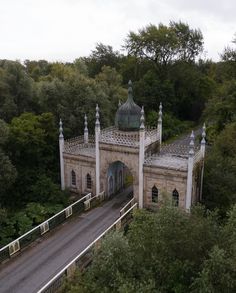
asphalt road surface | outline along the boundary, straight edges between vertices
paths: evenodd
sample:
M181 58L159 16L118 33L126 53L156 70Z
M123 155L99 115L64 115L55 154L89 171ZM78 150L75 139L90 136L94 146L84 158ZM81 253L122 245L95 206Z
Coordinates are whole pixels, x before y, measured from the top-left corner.
M0 267L0 293L31 293L36 292L67 264L81 252L119 217L119 211L125 204L129 200L128 197L129 190L126 191L116 196L111 200L96 208L80 216L73 218L33 244L33 246L27 248L9 261Z

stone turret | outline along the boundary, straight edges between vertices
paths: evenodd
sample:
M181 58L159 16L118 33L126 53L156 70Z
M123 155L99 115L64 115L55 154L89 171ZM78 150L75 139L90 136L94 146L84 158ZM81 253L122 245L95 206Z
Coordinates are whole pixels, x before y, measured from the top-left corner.
M63 156L64 148L64 143L63 126L62 121L60 118L59 127L59 145L60 161L60 168L61 184L61 189L64 190L65 188L65 182L64 165L64 160Z
M99 146L100 128L100 123L99 116L100 118L99 112L99 108L97 104L96 107L96 114L95 131L95 147L96 165L96 193L97 195L100 191L100 157Z
M159 110L158 125L157 130L158 128L159 137L160 147L162 143L162 104L160 101Z
M143 208L143 187L144 183L143 182L143 166L144 162L145 144L145 129L144 120L145 122L144 113L144 109L142 106L141 113L140 121L139 140L139 208Z
M185 207L187 211L190 211L191 204L192 202L192 189L193 183L192 185L193 177L193 173L194 155L194 132L192 131L190 138L189 150L188 163L187 183L187 187L186 198Z

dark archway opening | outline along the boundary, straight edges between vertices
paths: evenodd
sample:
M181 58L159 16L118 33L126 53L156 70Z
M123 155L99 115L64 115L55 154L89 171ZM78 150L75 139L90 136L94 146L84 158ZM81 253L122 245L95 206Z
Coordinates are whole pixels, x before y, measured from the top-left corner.
M110 164L108 169L107 176L107 193L108 197L110 197L121 193L127 191L128 195L133 198L133 177L129 169L125 164L120 161L113 162L115 163Z

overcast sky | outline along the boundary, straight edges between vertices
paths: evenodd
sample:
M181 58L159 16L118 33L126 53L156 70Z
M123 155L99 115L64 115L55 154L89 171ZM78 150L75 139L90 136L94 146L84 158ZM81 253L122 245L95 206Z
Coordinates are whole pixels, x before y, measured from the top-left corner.
M18 59L22 61L26 59L58 61L72 61L76 58L89 55L99 41L114 48L120 50L129 31L136 31L150 23L158 25L159 23L168 24L170 20L187 22L191 28L201 28L204 38L205 57L215 60L219 60L219 55L223 50L225 46L230 45L236 30L236 0L112 0L0 0L0 35L1 39L0 50L0 59Z

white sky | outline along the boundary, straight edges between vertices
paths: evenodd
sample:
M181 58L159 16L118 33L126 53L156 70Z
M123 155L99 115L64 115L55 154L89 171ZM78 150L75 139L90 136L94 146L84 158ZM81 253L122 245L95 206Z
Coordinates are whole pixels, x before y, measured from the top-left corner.
M51 61L72 61L76 58L89 55L98 41L110 46L119 51L124 42L129 30L136 31L150 23L157 25L161 22L168 25L170 20L187 22L191 28L200 28L203 34L205 43L204 47L206 52L205 57L219 60L219 55L223 50L225 46L230 45L236 30L236 0L113 0L0 0L0 34L1 38L0 49L0 59L18 59L22 61L26 59L36 60L43 59Z

